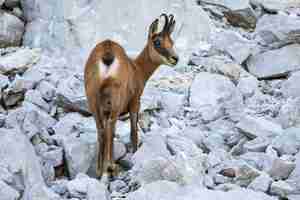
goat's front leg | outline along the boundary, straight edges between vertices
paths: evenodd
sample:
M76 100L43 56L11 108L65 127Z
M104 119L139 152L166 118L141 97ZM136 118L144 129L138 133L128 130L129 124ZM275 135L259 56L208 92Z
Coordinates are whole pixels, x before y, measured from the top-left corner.
M139 98L132 102L132 104L130 106L130 114L131 132L131 141L133 149L133 153L135 153L137 151L138 147L138 125L137 127L138 121L138 117L140 106L140 102Z

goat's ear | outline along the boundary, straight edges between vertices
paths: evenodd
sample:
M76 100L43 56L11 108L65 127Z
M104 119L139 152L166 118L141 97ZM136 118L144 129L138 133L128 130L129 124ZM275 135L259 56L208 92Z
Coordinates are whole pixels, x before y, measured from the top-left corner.
M158 31L159 20L157 19L155 20L154 20L150 26L149 30L149 34L148 35L150 39L154 34L156 34Z

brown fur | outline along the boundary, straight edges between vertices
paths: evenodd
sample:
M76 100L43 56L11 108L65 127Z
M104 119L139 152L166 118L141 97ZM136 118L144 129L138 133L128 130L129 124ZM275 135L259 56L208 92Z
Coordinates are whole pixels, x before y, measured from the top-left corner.
M123 48L117 43L110 40L106 40L98 44L92 51L86 63L84 76L85 82L85 87L89 108L95 119L98 135L98 145L96 174L100 179L104 171L105 175L110 172L115 173L116 167L113 161L113 141L117 119L121 114L130 113L131 131L131 140L134 153L138 147L137 123L138 119L138 114L140 107L140 99L147 81L160 64L176 65L178 59L173 50L173 42L170 36L170 26L161 33L156 33L158 20L155 20L150 27L148 39L146 46L139 56L134 60L130 59ZM106 77L99 72L99 62L112 58L116 59L120 62L117 71L112 76ZM158 37L161 39L161 48L166 51L170 58L161 55L154 49L153 40ZM173 19L173 26L176 24Z

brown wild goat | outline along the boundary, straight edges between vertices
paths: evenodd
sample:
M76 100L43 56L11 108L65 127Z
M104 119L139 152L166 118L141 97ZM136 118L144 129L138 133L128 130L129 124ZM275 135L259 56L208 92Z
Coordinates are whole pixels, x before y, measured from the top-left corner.
M136 59L130 59L123 48L117 43L110 40L106 40L96 45L90 55L86 64L84 77L85 87L89 108L93 115L97 126L98 142L96 174L100 180L103 174L107 177L116 173L117 169L113 159L113 141L116 124L118 117L129 112L130 116L131 130L131 141L133 148L133 152L137 151L138 145L137 125L138 119L138 114L140 107L140 99L147 81L156 69L162 64L166 64L172 66L176 65L178 61L178 57L173 49L173 42L170 36L174 29L175 23L174 16L170 15L162 14L159 19L156 19L149 28L148 39L147 43L143 50ZM163 28L159 23L164 21Z

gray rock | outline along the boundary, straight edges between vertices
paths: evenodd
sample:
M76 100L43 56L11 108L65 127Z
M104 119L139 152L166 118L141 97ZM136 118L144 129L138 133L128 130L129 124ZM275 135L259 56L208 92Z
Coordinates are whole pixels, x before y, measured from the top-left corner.
M299 2L294 0L279 1L277 0L250 0L252 1L261 4L264 8L265 9L271 11L275 11L284 10L290 7L297 7L299 4Z
M15 52L1 57L0 64L0 69L1 73L9 73L13 71L24 71L29 68L39 60L40 56L40 50L38 49L20 48Z
M108 200L108 192L106 186L102 183L95 179L89 179L89 181L87 189L87 200L100 200L98 199Z
M61 107L62 107L67 110L74 112L79 112L85 115L89 115L90 113L88 109L88 107L84 89L84 86L83 77L80 76L76 74L72 76L71 76L64 80L58 85L57 92L57 96L56 103Z
M203 2L206 2L212 4L220 5L232 10L241 10L249 7L250 6L249 4L249 0L239 0L235 1L225 0L206 0ZM201 4L201 0L199 1Z
M256 36L259 41L263 44L265 45L284 44L287 42L291 42L288 40L293 39L293 35L296 35L300 24L299 20L297 20L297 18L280 14L278 15L266 15L262 16L260 20L258 22L256 30Z
M271 177L276 180L287 179L294 169L295 169L296 165L295 163L288 161L286 161L278 158L273 161L271 169L268 172Z
M259 192L255 192L251 190L242 189L238 189L227 192L220 191L216 191L204 189L199 189L198 187L192 186L184 187L180 187L175 183L170 182L166 181L159 181L147 185L134 192L129 194L128 197L129 200L157 200L161 199L168 200L191 200L196 198L217 199L238 199L251 200L255 199L266 200L275 200L275 198L269 196L263 193Z
M240 186L245 187L246 187L255 179L260 175L260 171L259 171L253 167L249 165L245 164L240 166L236 172L235 183Z
M115 191L118 192L124 193L129 192L129 188L125 182L121 180L116 180L112 182L111 182L109 186L111 192Z
M286 129L282 135L278 136L273 140L272 144L273 148L277 150L278 151L280 155L287 154L295 154L299 151L300 147L300 140L299 131L300 129L296 127L291 127L293 128Z
M255 77L251 76L246 76L248 77L241 77L238 82L237 87L243 95L244 97L248 98L254 95L254 93L258 91L259 88L258 87L259 83L257 79Z
M41 161L42 175L46 184L49 185L55 180L55 170L53 166L54 165L52 165L48 162Z
M227 146L223 136L219 134L211 132L208 136L203 139L203 145L205 149L205 150L214 151L218 149L229 150L229 147Z
M242 64L252 53L255 47L255 43L251 42L251 41L244 38L240 35L237 33L233 31L224 31L222 32L218 32L214 34L212 34L212 43L219 49L225 52L231 56L237 63Z
M15 16L1 10L0 13L0 48L2 48L12 46L19 46L21 43L22 37L25 30L24 22L23 22L18 18ZM0 65L1 67L1 63Z
M300 75L299 71L294 73L292 73L292 74L288 79L288 80L283 83L282 88L282 92L285 97L287 97L296 98L300 96L300 90L298 82Z
M292 186L287 183L283 181L276 181L278 182L273 182L271 185L270 192L271 194L280 196L281 197L286 197L290 194L292 194L294 190Z
M300 192L300 153L299 153L295 156L296 158L296 162L295 160L296 167L290 175L288 180L286 182L290 184L297 192Z
M255 169L266 172L270 171L271 168L273 163L276 158L270 156L264 153L253 152L249 152L240 156L240 159L244 161L248 164L255 168Z
M253 180L248 187L250 189L257 191L263 192L267 192L269 189L273 180L272 179L268 174L262 173L262 174Z
M213 74L202 72L197 75L191 87L190 100L191 107L195 108L201 113L202 117L205 121L210 121L215 120L219 118L225 114L229 114L229 116L234 117L241 114L242 100L242 96L239 91L229 79L220 75Z
M250 73L254 75L259 78L264 78L277 77L298 69L299 68L300 60L300 56L299 52L300 49L300 45L296 44L292 44L294 45L289 45L281 48L279 49L269 51L259 54L252 56L248 59L247 64Z
M171 153L173 155L180 154L178 153L183 152L186 156L191 157L197 156L198 155L202 153L202 150L197 147L195 143L191 140L183 137L173 136L168 136L167 139L167 143L168 149Z
M226 76L231 79L235 80L239 80L240 76L244 73L244 69L240 65L226 57L222 56L214 56L206 57L198 56L194 55L193 57L192 55L190 62L194 64L195 65L203 67L205 71L212 73L217 73ZM222 49L227 48L221 46ZM210 40L214 40L213 38Z
M50 116L45 112L34 105L30 103L26 102L23 106L9 113L5 123L5 126L10 128L14 128L19 127L22 132L28 135L29 139L30 138L38 134L42 136L48 135L48 133L47 129L53 126L56 122L56 120Z
M300 123L300 111L299 107L300 103L300 98L288 98L286 102L282 106L279 112L278 119L278 120L281 124L283 128L288 128L299 125ZM291 92L293 91L291 90L290 90ZM294 87L293 89L295 89Z
M4 5L9 8L14 8L19 6L20 4L20 0L3 0L5 1Z
M255 152L265 152L266 149L271 142L269 139L261 137L258 137L254 139L245 143L243 146L246 151Z
M28 90L26 93L25 97L25 101L27 101L35 105L49 113L51 108L49 104L43 99L41 93L37 90Z
M290 200L296 200L300 199L300 195L288 195L287 199L288 198Z
M53 128L56 134L54 137L59 140L60 139L58 138L71 136L76 137L85 132L92 132L96 135L96 125L93 118L92 117L88 117L88 118L83 116L78 113L68 113L57 122Z
M18 191L17 191L13 188L6 184L5 182L1 181L0 182L0 191L1 199L6 200L15 200L20 198L20 195Z
M245 29L255 29L257 21L257 18L255 13L253 9L249 6L248 8L242 10L238 10L232 11L234 10L225 11L224 14L227 20L231 25L241 27Z
M41 81L38 85L36 89L40 92L43 98L47 101L52 101L55 96L56 92L56 88L53 85L46 81Z
M8 166L10 170L16 178L18 177L23 179L23 183L22 181L21 184L25 190L24 189L23 198L25 200L41 200L39 199L51 200L58 199L58 196L51 192L46 186L42 176L41 169L38 159L35 153L32 145L26 137L16 129L1 129L0 139L1 147L6 151L0 151L0 166Z
M69 2L51 2L23 0L22 5L26 20L29 22L26 27L26 32L24 38L24 45L39 47L48 51L59 50L70 57L70 62L82 66L90 49L97 42L107 38L111 38L120 42L124 45L125 49L132 51L132 54L136 54L136 51L142 50L144 43L147 38L146 33L152 21L161 14L162 10L174 13L177 17L177 27L175 31L178 33L177 46L184 50L192 46L195 42L208 37L212 28L212 24L207 14L193 2L178 1L172 2L166 0L158 2L155 6L147 1L136 1L129 4L109 1L81 3L81 1ZM104 22L103 17L108 15L114 8L115 3L118 3L122 9L119 10L117 15ZM198 22L196 26L193 22L195 18ZM108 31L98 31L104 28ZM82 13L79 20L78 13ZM128 13L136 13L133 15L128 15ZM179 9L184 6L185 10ZM70 8L66 10L63 8ZM123 24L123 26L116 25Z
M83 174L78 174L75 179L67 183L67 187L69 194L70 192L71 197L78 198L87 198L87 200L96 200L101 199L106 200L107 198L107 190L103 183L101 183L95 179L89 178L87 175Z
M113 155L114 160L116 160L116 161L121 159L126 155L127 151L126 147L123 143L116 140L114 140Z
M52 146L54 147L50 147L50 149L42 154L43 159L49 163L53 166L55 167L59 166L63 164L63 149L60 147Z
M165 139L161 136L157 134L153 135L151 135L146 138L142 145L134 155L133 154L132 161L134 165L137 165L141 164L144 162L148 160L157 158L159 157L168 158L170 155L169 151L168 151Z
M13 180L14 178L12 173L10 172L9 171L6 167L2 166L0 168L0 180L6 182L4 183L12 184L14 180Z
M90 142L82 140L83 139L77 138L69 137L63 140L63 146L68 169L68 171L71 177L75 177L78 173L86 173L89 169L91 166L96 153L96 139Z
M0 88L2 89L6 87L7 85L8 87L9 81L9 80L7 76L0 74Z
M248 137L253 139L257 137L274 137L282 134L283 131L281 126L280 125L261 117L257 117L247 116L245 118L244 116L236 126L238 129Z
M183 153L181 153L172 158L158 157L151 160L144 161L140 166L135 165L132 170L132 179L137 182L138 182L142 185L149 184L149 183L161 180L166 180L176 182L182 185L198 185L198 187L204 187L204 163L205 157L201 155L201 154L192 158L187 156Z

